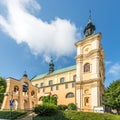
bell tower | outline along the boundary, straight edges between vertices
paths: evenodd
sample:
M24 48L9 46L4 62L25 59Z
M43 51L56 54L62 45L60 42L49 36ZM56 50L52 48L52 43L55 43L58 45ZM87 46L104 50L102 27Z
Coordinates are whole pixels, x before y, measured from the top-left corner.
M82 110L83 111L93 111L94 107L102 106L102 96L104 89L104 77L105 79L104 72L104 53L103 49L101 45L101 37L102 37L101 33L99 33L95 34L95 24L94 26L91 20L91 16L90 14L89 19L87 25L85 26L84 33L84 38L75 44L77 49L76 64L76 76L77 74L76 83L76 102L78 109Z

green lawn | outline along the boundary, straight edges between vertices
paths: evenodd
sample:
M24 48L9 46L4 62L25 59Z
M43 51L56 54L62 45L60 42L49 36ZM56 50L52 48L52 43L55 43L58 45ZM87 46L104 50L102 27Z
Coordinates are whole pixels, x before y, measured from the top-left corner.
M48 116L40 116L42 117L38 116L35 118L33 119L36 120L120 120L120 115L106 114L108 113L102 114L104 113L94 113L82 112L70 111L67 111L63 112L59 112L59 113L55 115L50 117Z
M3 110L5 111L0 111L0 119L10 119L11 116L10 111L6 110L7 111ZM12 120L17 118L19 116L26 114L28 112L22 111L12 111Z
M120 115L107 114L107 113L104 114L100 113L102 114L98 113L92 113L84 112L70 111L66 111L64 112L60 111L59 113L54 115L55 116L38 116L35 118L33 119L36 120L120 120ZM0 119L10 119L10 111L0 111ZM13 111L12 114L12 120L13 120L19 116L24 115L22 114L26 114L26 112L22 111Z

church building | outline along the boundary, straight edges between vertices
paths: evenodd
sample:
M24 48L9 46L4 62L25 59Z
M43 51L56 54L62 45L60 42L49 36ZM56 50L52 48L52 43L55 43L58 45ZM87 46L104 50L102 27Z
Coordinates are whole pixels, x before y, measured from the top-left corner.
M30 80L27 78L27 74L25 74L21 80L17 80L13 78L8 78L7 82L7 86L6 93L10 93L11 94L4 97L4 101L2 107L2 109L8 109L9 107L9 102L11 98L15 101L16 110L17 109L31 109L37 104L41 104L42 102L42 98L45 96L49 95L57 97L57 101L58 105L66 105L70 103L72 103L76 104L78 109L84 111L93 111L94 107L102 106L103 101L102 100L102 96L104 92L104 81L105 77L104 60L104 51L101 45L101 40L102 36L101 33L95 33L95 29L96 29L91 20L91 18L89 18L89 20L84 30L84 38L81 40L75 43L75 44L77 51L77 55L75 56L76 62L76 64L72 66L68 66L68 67L56 70L54 70L54 65L53 60L50 61L49 66L49 70L47 73L41 74L36 76Z

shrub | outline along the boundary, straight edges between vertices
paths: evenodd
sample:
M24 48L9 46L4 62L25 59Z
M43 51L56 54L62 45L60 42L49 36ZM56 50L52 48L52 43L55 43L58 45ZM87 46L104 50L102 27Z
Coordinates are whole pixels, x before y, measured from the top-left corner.
M67 105L58 105L58 110L65 110L69 107Z
M68 109L71 110L76 110L77 108L75 104L73 103L69 103L68 105Z
M58 107L56 105L50 104L44 104L42 105L37 105L34 109L33 111L37 114L39 115L46 116L50 116L57 113L58 111Z

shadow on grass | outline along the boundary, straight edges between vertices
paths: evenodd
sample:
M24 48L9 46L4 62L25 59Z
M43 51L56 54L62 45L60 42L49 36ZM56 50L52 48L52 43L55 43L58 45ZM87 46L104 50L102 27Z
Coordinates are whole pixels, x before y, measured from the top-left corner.
M12 116L11 115L10 111L7 110L0 111L0 119L12 119L12 120L16 119L18 117L27 113L27 112L24 111L12 111ZM12 117L12 118L11 118Z
M116 115L104 113L99 113L85 112L71 111L67 110L69 111L60 111L56 114L55 114L52 116L37 116L32 120L120 120L120 115Z
M68 117L67 119L64 113L65 112L59 111L59 112L55 114L52 116L37 116L32 119L35 120L69 120Z

